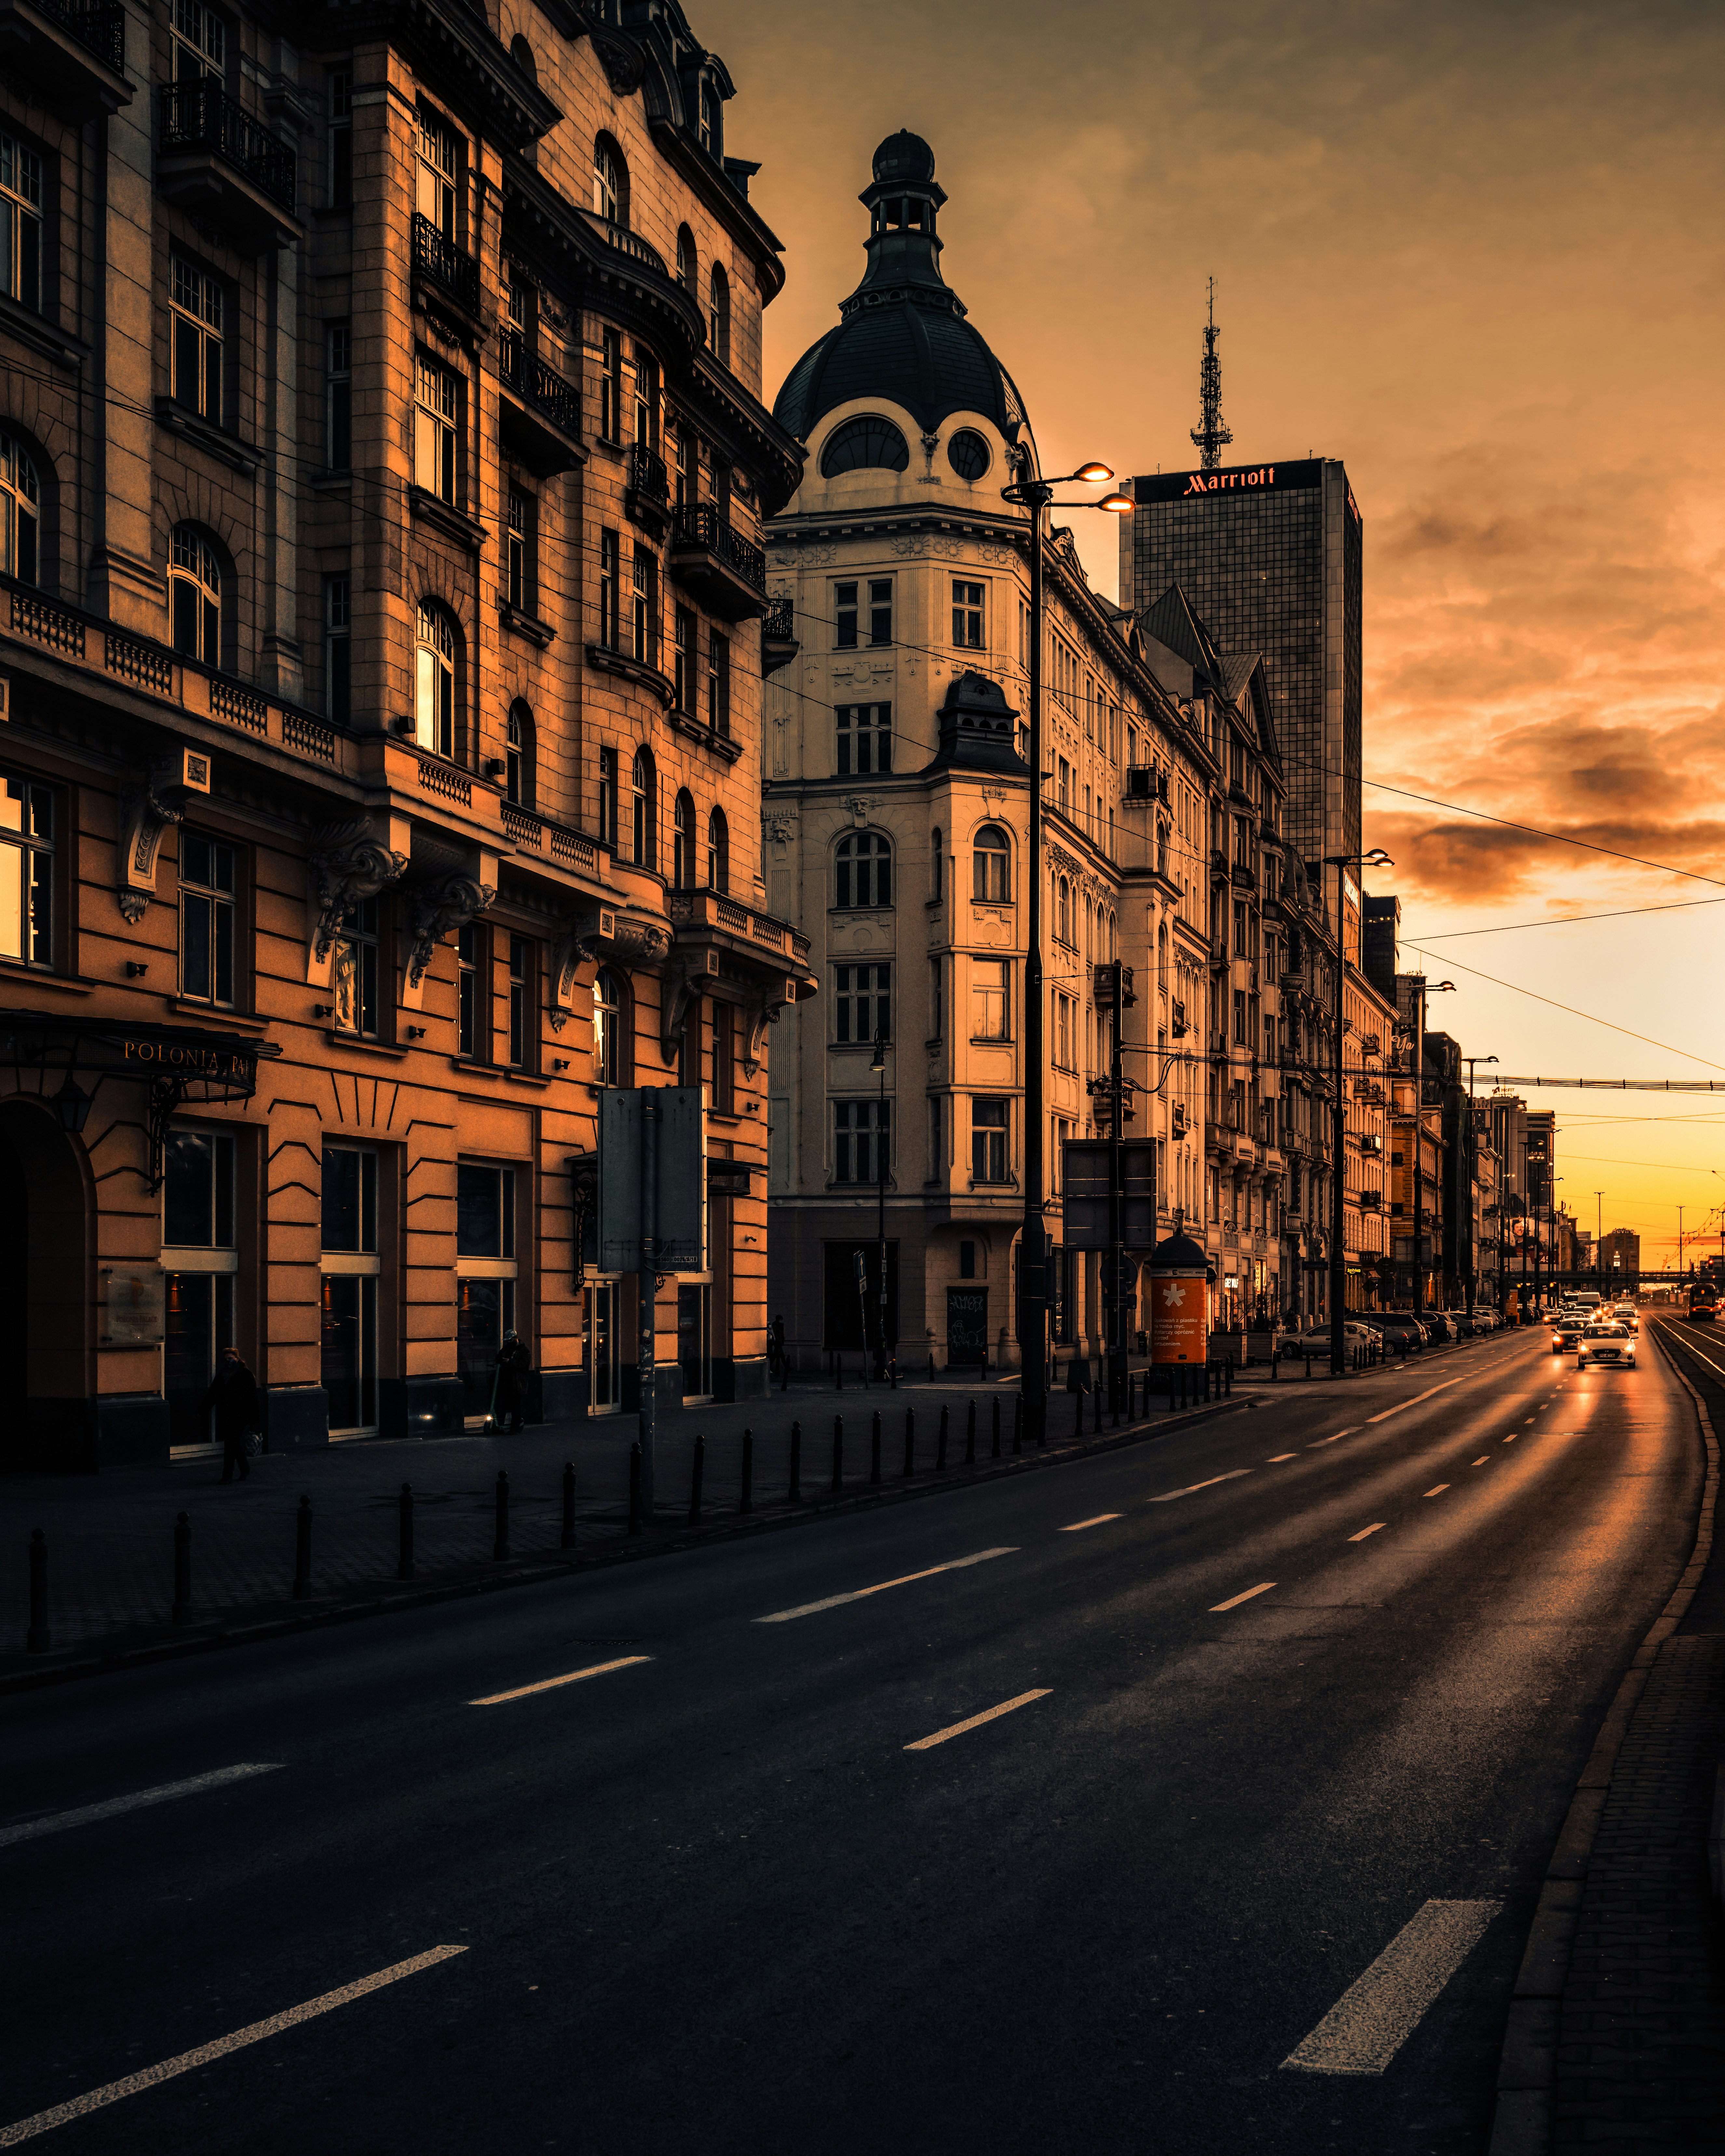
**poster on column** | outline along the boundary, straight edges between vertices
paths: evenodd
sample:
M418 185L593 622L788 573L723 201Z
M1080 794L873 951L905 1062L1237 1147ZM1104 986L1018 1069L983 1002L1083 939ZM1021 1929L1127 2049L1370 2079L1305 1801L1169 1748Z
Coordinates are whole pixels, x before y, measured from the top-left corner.
M1152 1360L1154 1363L1202 1363L1208 1359L1208 1288L1203 1272L1183 1275L1164 1273L1155 1275L1151 1281Z

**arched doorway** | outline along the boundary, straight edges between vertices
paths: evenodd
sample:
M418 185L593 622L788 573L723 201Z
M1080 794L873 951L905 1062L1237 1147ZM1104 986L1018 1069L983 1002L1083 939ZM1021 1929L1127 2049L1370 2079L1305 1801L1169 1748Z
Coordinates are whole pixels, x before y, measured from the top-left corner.
M48 1106L26 1096L0 1101L0 1471L80 1471L94 1466L87 1192L79 1156Z

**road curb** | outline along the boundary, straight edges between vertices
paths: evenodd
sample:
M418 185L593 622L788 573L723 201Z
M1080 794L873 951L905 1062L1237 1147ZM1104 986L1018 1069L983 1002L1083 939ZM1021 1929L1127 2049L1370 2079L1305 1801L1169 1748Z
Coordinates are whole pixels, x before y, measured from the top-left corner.
M1687 1613L1711 1556L1721 1475L1720 1447L1704 1400L1656 1334L1649 1334L1695 1406L1707 1460L1695 1542L1687 1563L1665 1608L1640 1645L1617 1689L1582 1774L1549 1861L1513 1993L1501 2055L1496 2106L1487 2156L1550 2156L1561 2010L1587 1871L1619 1754L1656 1656Z
M1097 1435L1025 1455L982 1460L936 1480L866 1487L837 1496L815 1496L793 1509L732 1517L712 1525L596 1551L522 1560L492 1573L300 1609L292 1614L53 1662L0 1674L0 1698L193 1656L579 1575L860 1512L1072 1463L1179 1432L1231 1414L1254 1410L1263 1404L1250 1398L1229 1399L1179 1413L1165 1421Z

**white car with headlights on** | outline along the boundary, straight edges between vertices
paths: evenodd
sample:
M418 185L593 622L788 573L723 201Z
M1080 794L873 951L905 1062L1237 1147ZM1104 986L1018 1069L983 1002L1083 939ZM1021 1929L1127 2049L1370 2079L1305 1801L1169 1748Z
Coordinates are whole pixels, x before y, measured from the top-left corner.
M1630 1368L1636 1366L1636 1337L1629 1327L1614 1322L1590 1324L1582 1331L1577 1346L1578 1369L1594 1363Z

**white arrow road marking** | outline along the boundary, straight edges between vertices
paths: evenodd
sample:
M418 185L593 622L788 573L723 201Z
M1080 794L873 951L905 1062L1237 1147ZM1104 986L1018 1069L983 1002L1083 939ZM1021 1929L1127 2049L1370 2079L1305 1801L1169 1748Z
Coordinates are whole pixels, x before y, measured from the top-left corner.
M121 1797L59 1812L0 1829L0 1848L93 1822L281 1769L284 1762L238 1764Z
M1480 1940L1502 1905L1500 1901L1428 1901L1300 2045L1281 2062L1283 2068L1329 2074L1380 2075Z

